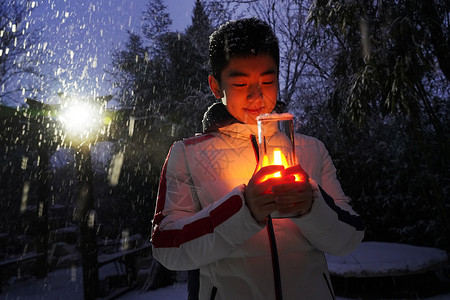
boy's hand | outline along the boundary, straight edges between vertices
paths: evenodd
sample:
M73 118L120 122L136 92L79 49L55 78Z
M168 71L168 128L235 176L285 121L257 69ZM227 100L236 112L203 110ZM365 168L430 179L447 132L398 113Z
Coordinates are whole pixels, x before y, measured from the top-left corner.
M306 213L310 210L312 203L312 189L309 183L308 176L299 165L284 170L284 166L272 165L260 169L250 180L245 190L245 201L256 221L262 222L273 212L278 211L283 214L295 214L301 215ZM269 175L277 172L281 172L282 176L268 179L262 182L261 181ZM296 177L301 179L301 181L295 181Z
M313 197L312 187L309 182L309 175L302 169L300 165L297 165L286 169L282 173L282 177L286 179L281 183L273 186L271 190L275 195L275 202L283 207L279 209L280 214L297 215L303 215L310 211L312 205ZM286 180L294 175L295 174L298 181L292 181Z
M275 201L275 195L271 191L272 187L276 184L281 182L281 178L271 178L261 182L268 175L283 171L285 167L278 165L272 165L261 168L258 172L253 175L245 189L245 201L253 216L257 222L263 222L266 218L269 215L273 212L279 210L279 205Z

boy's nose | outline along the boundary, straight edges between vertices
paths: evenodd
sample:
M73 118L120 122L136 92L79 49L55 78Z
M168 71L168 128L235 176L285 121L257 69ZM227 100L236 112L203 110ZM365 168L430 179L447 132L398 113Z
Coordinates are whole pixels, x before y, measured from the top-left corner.
M256 101L254 100L262 99L263 96L261 88L259 84L253 84L255 85L250 85L248 91L247 100L251 102Z

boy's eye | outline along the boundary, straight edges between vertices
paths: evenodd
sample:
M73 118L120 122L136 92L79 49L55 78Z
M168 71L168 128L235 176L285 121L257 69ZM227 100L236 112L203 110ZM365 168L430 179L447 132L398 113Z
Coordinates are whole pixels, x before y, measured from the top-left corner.
M232 85L235 85L233 86L240 87L244 87L248 84L242 83L236 83Z
M274 81L266 81L262 82L262 85L270 85L274 83Z

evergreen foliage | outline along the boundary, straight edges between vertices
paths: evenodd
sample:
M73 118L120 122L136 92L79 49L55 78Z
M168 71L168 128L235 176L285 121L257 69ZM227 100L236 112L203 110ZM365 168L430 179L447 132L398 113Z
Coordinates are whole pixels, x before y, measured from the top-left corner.
M339 166L342 173L351 166L353 171L364 169L364 174L353 176L347 173L341 180L348 186L360 185L365 189L355 194L355 204L361 207L359 211L366 216L374 238L395 240L430 245L450 249L450 198L448 186L450 175L447 167L450 163L449 151L450 133L448 129L449 88L448 65L449 61L448 51L444 55L441 49L448 49L449 43L448 36L449 28L448 1L350 1L315 1L310 13L310 18L326 36L327 40L336 42L338 51L332 67L333 88L330 95L328 108L342 129L335 137L341 143L332 149L345 164ZM339 147L359 149L357 153L339 151ZM364 183L358 178L367 178ZM369 162L372 168L365 167Z
M169 117L169 121L179 126L185 121L189 123L186 117L193 114L198 117L211 102L207 79L209 73L208 64L208 36L213 31L201 0L197 1L193 11L192 24L186 29L186 33L170 32L169 27L172 22L167 12L166 6L159 0L151 0L143 16L143 23L142 30L144 38L136 34L130 33L128 42L124 50L116 52L113 57L113 69L111 73L115 78L121 94L122 102L134 107L142 115L156 115ZM192 105L188 106L184 105L187 100L192 101L192 97L204 99L204 104L199 107ZM198 128L190 128L190 134L194 133Z

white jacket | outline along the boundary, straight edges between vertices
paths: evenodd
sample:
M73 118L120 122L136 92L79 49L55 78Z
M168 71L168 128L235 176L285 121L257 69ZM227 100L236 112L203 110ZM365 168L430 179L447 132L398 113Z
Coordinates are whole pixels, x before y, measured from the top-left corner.
M153 225L153 256L165 266L173 270L187 270L200 268L200 299L210 299L213 288L217 291L215 299L275 299L271 250L266 227L255 221L244 201L244 184L248 183L257 165L257 159L251 141L251 135L257 133L256 125L236 123L212 132L174 143L170 151L163 169ZM314 138L297 134L295 143L298 161L311 178L314 201L310 212L298 218L273 219L281 273L283 299L333 299L324 252L334 255L344 255L356 248L363 238L364 232L359 218L349 205L349 199L344 193L336 177L336 170L323 143ZM317 185L321 186L331 198L323 195Z

